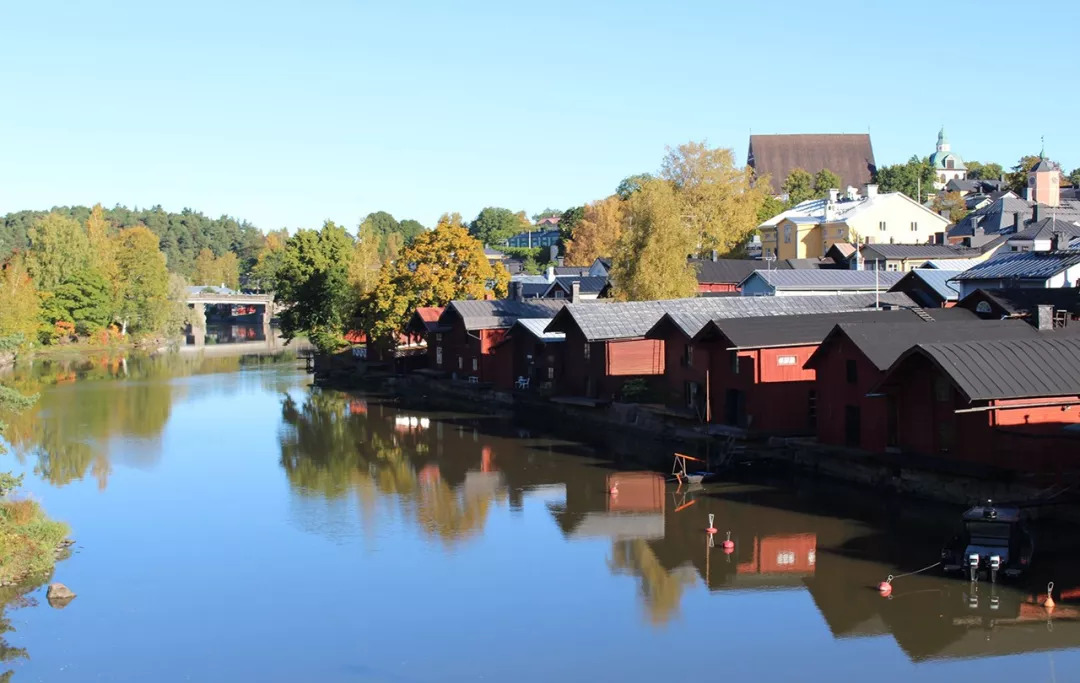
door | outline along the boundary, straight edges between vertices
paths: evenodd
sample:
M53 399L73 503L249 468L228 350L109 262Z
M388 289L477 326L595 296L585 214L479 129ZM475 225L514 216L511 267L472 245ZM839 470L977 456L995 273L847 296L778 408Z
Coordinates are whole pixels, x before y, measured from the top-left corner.
M743 392L738 389L730 388L726 390L725 405L725 423L734 426L742 426L745 421L745 398Z
M859 447L861 444L861 408L858 406L849 405L845 407L845 444L850 447Z
M886 398L887 422L887 447L895 447L899 446L898 430L899 426L899 409L896 397L889 394Z

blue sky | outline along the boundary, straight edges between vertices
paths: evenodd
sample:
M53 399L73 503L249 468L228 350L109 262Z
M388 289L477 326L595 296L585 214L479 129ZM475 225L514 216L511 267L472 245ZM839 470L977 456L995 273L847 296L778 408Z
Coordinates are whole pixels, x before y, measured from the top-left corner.
M365 213L381 209L431 225L444 210L471 217L487 204L529 211L578 204L610 194L622 176L657 168L666 147L694 139L732 148L744 162L749 133L870 132L879 165L930 153L941 124L963 158L1011 164L1024 153L1036 153L1045 134L1047 154L1070 169L1080 166L1080 142L1074 132L1080 97L1073 46L1080 7L1072 3L935 2L820 4L775 0L771 3L697 2L417 2L190 0L185 2L8 0L0 11L0 212L73 203L184 208L247 218L262 229L316 227L327 217L353 227Z

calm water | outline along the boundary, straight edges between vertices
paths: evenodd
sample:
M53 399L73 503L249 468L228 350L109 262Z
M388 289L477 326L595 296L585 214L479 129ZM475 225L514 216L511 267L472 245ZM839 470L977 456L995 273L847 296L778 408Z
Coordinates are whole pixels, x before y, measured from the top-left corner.
M1051 622L1033 601L1037 588L997 588L925 575L899 579L889 601L868 588L887 576L934 562L946 527L924 505L902 515L899 501L734 480L685 493L644 474L615 472L581 445L518 430L500 421L471 415L403 411L375 398L314 390L297 363L190 353L157 360L99 358L77 363L41 363L19 370L15 383L42 396L34 411L13 420L4 466L27 472L28 490L73 527L77 552L55 571L79 596L63 611L47 606L42 588L7 606L4 663L15 681L575 681L694 681L716 677L761 681L837 681L1080 680L1080 629L1075 608L1060 604ZM711 512L721 533L712 548L704 531ZM730 529L735 551L727 555L719 543Z

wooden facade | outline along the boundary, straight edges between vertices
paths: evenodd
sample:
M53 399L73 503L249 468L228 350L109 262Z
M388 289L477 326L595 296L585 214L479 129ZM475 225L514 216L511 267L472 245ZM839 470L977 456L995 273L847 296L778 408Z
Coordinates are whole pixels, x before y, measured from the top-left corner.
M755 434L811 434L816 426L815 371L802 367L818 344L768 348L750 348L728 350L731 345L725 338L705 342L709 361L708 398L712 422L743 428Z
M568 395L610 400L618 397L624 384L629 380L641 377L655 378L665 373L664 346L662 341L650 339L634 339L597 341L589 342L580 330L573 326L567 329L562 361L563 373L556 383L557 392Z
M821 443L879 452L885 451L887 447L896 446L895 411L895 399L885 396L868 396L884 375L848 337L838 335L826 341L812 363L818 376L815 384L817 411L817 437Z

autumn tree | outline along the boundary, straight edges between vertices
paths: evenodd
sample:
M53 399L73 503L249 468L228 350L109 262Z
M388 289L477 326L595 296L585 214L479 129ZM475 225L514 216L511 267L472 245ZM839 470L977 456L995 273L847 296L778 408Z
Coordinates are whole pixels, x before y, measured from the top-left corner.
M1068 175L1067 179L1073 187L1080 187L1080 168L1073 169Z
M53 289L72 273L85 272L90 266L90 250L88 237L81 224L72 218L53 212L36 221L29 232L30 250L27 255L27 265L39 289L48 291Z
M785 179L781 187L782 191L788 196L788 203L793 206L810 199L814 197L814 178L809 172L801 168L794 168Z
M821 169L814 177L814 194L815 198L824 198L828 196L830 189L841 189L842 180L837 174L828 169Z
M965 200L960 192L938 192L932 201L931 210L945 217L952 223L956 223L963 219L968 213Z
M203 248L194 261L193 283L197 285L217 286L221 285L233 289L239 288L239 265L236 255L231 252L227 252L218 257L208 248Z
M289 238L288 230L282 229L268 233L265 237L263 246L258 254L256 262L250 271L247 282L248 286L265 291L272 290L276 282L277 274L281 264L286 242Z
M378 284L361 305L361 317L368 334L385 346L392 346L415 310L422 306L443 306L456 299L482 299L489 295L505 297L510 274L500 265L492 266L484 255L483 244L461 225L460 215L443 215L434 230L421 235L403 249L396 260L385 263L381 269Z
M397 257L404 245L404 240L401 233L396 232L387 234L381 254L381 260L390 260Z
M709 148L703 143L691 142L668 151L662 165L660 177L672 185L677 203L677 215L685 221L696 244L684 254L714 250L726 253L744 244L758 225L757 215L768 191L764 183L754 184L752 168L736 166L733 150L724 148Z
M615 248L622 235L627 216L627 204L615 194L605 199L593 202L585 206L582 217L574 229L572 238L565 242L565 259L568 266L588 266L598 257L609 257L615 252Z
M123 281L123 275L120 271L116 259L116 243L113 237L111 226L100 204L95 204L85 224L89 249L89 263L90 269L102 277L108 286L110 309L114 315L118 308L120 293Z
M379 236L371 226L361 224L349 261L348 272L348 281L353 293L354 298L359 302L368 292L372 290L377 282L382 261L380 257Z
M315 346L325 352L333 351L343 345L345 332L351 322L354 302L348 276L348 269L353 249L353 240L344 229L327 220L319 231L304 229L297 231L286 243L274 284L275 300L286 308L280 315L282 334L290 341L300 334L306 334Z
M937 180L937 173L927 157L920 158L914 155L907 163L888 166L878 167L876 175L876 180L881 193L899 192L921 203L928 193L932 192L934 184Z
M699 232L698 224L685 219L682 214L683 204L673 184L665 180L653 180L644 183L628 200L629 223L619 242L614 256L611 277L616 297L623 300L644 300L667 299L692 296L696 289L696 275L686 259L696 248Z
M40 302L38 291L21 255L15 254L0 266L0 338L18 337L22 343L31 343L36 339L39 322Z
M120 231L115 237L116 259L118 268L124 277L116 314L122 333L137 332L143 334L154 334L163 332L170 314L170 307L168 287L169 275L164 254L160 251L158 237L146 227L138 226Z

